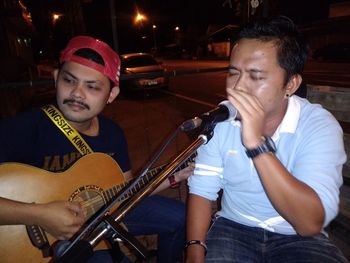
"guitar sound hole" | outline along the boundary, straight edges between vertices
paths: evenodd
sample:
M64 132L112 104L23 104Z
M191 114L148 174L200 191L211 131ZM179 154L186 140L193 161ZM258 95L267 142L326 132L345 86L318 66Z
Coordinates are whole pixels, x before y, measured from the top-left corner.
M103 196L103 191L104 190L99 187L93 185L89 185L81 187L74 192L69 199L69 201L79 202L85 210L87 215L87 219L97 212L101 207L105 205L105 200Z

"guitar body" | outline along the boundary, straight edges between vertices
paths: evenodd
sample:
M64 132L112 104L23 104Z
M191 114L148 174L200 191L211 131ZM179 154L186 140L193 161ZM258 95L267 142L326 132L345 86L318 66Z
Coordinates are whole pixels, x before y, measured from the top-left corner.
M117 163L108 155L101 153L93 153L82 157L71 167L66 171L58 173L49 172L44 170L27 165L15 163L6 163L0 165L0 196L6 198L29 203L44 203L59 200L75 200L80 201L92 198L98 198L103 200L102 191L111 187L111 186L120 184L124 182L123 174ZM43 258L41 251L32 245L24 225L15 225L11 226L0 226L0 261L3 263L10 263L27 262L32 263L45 262L49 262L52 258ZM57 241L47 233L50 244Z

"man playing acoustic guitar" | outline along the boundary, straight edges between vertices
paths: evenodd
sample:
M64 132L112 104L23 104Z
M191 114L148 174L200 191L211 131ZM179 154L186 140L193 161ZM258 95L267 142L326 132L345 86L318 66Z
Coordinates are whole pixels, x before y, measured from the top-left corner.
M31 165L54 173L49 177L61 176L59 172L69 170L73 163L86 154L82 159L89 157L91 152L105 153L108 158L112 157L119 166L126 181L132 178L131 167L129 159L126 138L121 128L113 122L100 114L106 105L114 101L119 93L120 60L117 54L105 42L86 36L78 36L71 39L60 55L60 68L54 71L54 77L56 89L56 104L45 106L40 109L34 109L19 114L13 118L5 119L0 122L0 163L16 162ZM158 234L158 262L170 263L175 262L181 262L185 237L185 207L183 203L178 201L155 195L146 198L126 215L123 221L132 235ZM38 225L57 239L67 239L77 232L84 222L87 213L80 202L75 202L48 200L40 204L29 204L33 201L22 198L25 193L10 197L2 194L10 188L16 189L16 184L2 189L0 184L0 213L0 225ZM189 166L161 184L154 192L165 189L175 183L186 179L192 172L193 167ZM105 251L98 251L88 262L113 262L111 256ZM39 193L47 188L51 191L59 191L62 189L53 189L54 184L32 190L29 181L26 187L30 190ZM97 178L98 182L103 182L105 178ZM78 178L83 178L85 174L79 174ZM69 200L68 196L61 200ZM29 239L25 235L22 239ZM0 255L2 251L0 243Z

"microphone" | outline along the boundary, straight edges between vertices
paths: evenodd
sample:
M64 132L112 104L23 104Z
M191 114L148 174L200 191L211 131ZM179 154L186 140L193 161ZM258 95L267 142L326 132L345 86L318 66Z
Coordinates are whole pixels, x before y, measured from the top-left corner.
M212 124L216 124L223 121L230 120L234 120L237 116L237 111L233 105L227 100L220 102L217 107L205 113L200 116L186 121L181 124L180 129L182 131L189 131L194 129L202 125L202 123L206 124L210 123Z

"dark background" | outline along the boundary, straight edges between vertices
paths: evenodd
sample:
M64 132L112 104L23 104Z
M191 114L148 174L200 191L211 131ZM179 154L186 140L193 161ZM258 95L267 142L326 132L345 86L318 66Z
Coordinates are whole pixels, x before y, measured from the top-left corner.
M157 25L156 34L158 47L174 44L175 40L174 26L180 26L183 42L192 43L199 41L205 36L209 26L223 26L229 24L240 25L254 16L281 14L287 15L297 23L301 25L320 20L327 19L330 4L342 1L332 0L264 0L265 4L258 7L254 15L250 14L248 19L246 1L238 0L231 0L231 6L224 0L175 0L169 1L159 0L119 1L114 1L119 52L124 53L149 49L153 46L152 31L152 24ZM111 0L95 0L81 1L81 18L73 14L74 1L50 0L26 0L24 1L32 15L33 23L38 34L33 47L38 50L44 48L47 43L47 37L51 36L53 40L54 50L56 54L74 34L85 33L102 39L111 44L113 44L111 16ZM59 22L52 28L48 14L53 11L65 14ZM137 10L145 14L149 18L141 25L134 25L133 20ZM141 35L149 35L147 39L141 40ZM75 21L70 21L71 16L75 16Z

